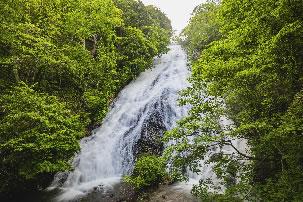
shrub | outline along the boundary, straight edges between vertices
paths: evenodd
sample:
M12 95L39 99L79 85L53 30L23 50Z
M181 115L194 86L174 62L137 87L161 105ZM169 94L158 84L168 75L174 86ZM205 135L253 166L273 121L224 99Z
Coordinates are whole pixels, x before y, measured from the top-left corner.
M163 158L155 156L156 155L142 155L137 161L134 167L134 169L131 176L126 175L123 180L129 184L133 185L136 190L140 190L149 186L154 185L160 182L166 180L167 176L165 169L166 163L163 159Z
M22 187L29 182L35 181L35 184L40 186L39 182L43 182L45 177L60 171L71 169L69 161L80 148L77 140L83 135L84 127L80 120L79 116L75 116L71 111L66 108L65 103L60 102L56 97L45 94L39 93L24 84L22 86L16 87L8 94L0 97L0 102L1 106L0 111L0 179L1 183L0 188L0 193L4 193L10 190L16 189L18 186Z

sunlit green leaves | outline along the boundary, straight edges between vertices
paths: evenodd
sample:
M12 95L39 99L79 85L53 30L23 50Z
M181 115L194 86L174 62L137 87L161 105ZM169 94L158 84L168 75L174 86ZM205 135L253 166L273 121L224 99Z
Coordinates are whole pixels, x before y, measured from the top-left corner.
M228 171L233 159L225 158L218 158L214 161L217 166L215 170L227 187L225 194L219 193L207 193L207 189L212 187L211 183L202 182L194 189L195 194L199 194L205 200L266 200L270 201L281 200L302 200L302 154L301 150L302 140L301 114L302 68L302 14L303 4L300 0L287 1L281 0L277 1L267 0L256 1L223 0L215 13L215 20L211 25L220 25L220 38L203 48L199 53L199 60L192 63L192 76L189 81L193 84L183 93L182 104L189 103L193 105L189 116L181 121L178 127L167 134L167 138L177 142L172 150L190 156L195 150L190 151L187 147L182 148L181 144L185 137L193 135L192 148L198 148L202 143L220 146L228 144L227 138L246 138L250 144L249 169L245 166L231 169L243 172L240 182L228 187ZM204 9L201 14L197 13L192 19L190 24L185 30L187 37L193 40L184 45L192 52L198 50L198 39L208 39L199 33L206 30L207 23L202 20L194 21L200 17L204 20L214 14ZM227 116L235 122L228 130L221 128L219 122L221 116ZM184 162L189 165L201 157L197 156ZM180 168L181 159L172 158L177 168ZM214 105L206 104L210 96L214 96ZM215 138L222 137L221 141Z
M158 157L154 155L147 155L147 154L138 158L138 160L136 161L134 169L131 176L126 175L123 179L123 180L131 185L137 190L142 190L142 189L160 182L166 179L167 177L165 170L166 161L161 157Z
M84 127L91 128L101 123L107 112L109 105L121 88L147 68L152 67L153 57L166 52L166 47L170 42L170 22L160 10L145 7L143 3L133 0L53 0L2 0L0 4L0 90L1 104L0 108L1 142L1 147L7 150L0 150L0 175L3 183L0 192L1 196L9 191L13 191L46 185L51 181L50 174L71 168L68 161L79 148L78 141L83 135Z
M191 17L189 25L183 29L179 40L185 49L189 56L194 61L200 57L202 50L206 48L208 44L218 39L219 39L219 25L216 19L217 17L217 8L218 6L214 3L204 3L197 6L194 10Z
M0 134L1 172L1 179L11 185L12 187L1 186L1 192L11 188L19 184L9 181L13 178L18 177L22 179L28 179L32 180L37 178L43 173L53 173L71 168L68 161L80 148L77 139L83 137L85 124L80 121L80 117L68 110L65 103L60 102L56 97L45 94L39 93L24 84L20 87L17 87L8 94L0 97L2 118L0 122L0 126L1 130ZM13 166L13 170L9 169Z

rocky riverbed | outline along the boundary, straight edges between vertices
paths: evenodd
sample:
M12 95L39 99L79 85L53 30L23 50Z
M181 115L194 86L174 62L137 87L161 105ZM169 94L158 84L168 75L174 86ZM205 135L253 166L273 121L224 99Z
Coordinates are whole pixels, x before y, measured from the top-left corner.
M132 202L142 201L151 202L199 202L200 200L194 197L190 194L190 190L188 185L183 184L161 185L152 187L139 194L135 192L124 184L116 184L111 191L107 191L97 190L90 193L76 200L72 201L73 202Z

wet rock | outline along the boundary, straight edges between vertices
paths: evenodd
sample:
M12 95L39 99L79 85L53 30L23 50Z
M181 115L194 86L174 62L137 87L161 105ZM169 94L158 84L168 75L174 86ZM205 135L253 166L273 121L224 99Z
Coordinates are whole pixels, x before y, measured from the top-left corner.
M158 103L155 103L154 106L155 110L150 113L148 117L144 120L143 125L141 131L141 135L139 139L133 148L133 155L137 157L144 153L148 153L152 155L155 155L160 156L164 150L164 146L162 142L163 135L164 131L166 131L167 130L164 124L163 118L163 114L159 108Z
M125 184L126 183L121 182L114 185L112 190L106 190L106 192L103 188L99 190L95 191L93 191L82 197L75 200L69 202L123 202L135 202L136 200L137 195L133 189Z
M160 186L152 188L146 191L146 195L144 201L149 202L198 202L201 200L200 199L193 197L190 193L178 188L174 185L160 185Z

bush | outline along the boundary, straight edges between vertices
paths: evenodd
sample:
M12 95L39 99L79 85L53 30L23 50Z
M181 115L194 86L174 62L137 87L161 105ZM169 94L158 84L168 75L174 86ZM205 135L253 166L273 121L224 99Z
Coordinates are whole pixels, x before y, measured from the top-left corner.
M83 135L84 127L81 123L79 116L74 116L71 111L66 108L65 103L59 102L56 97L45 94L39 93L28 86L24 85L20 87L16 87L8 94L0 97L0 102L1 106L0 111L0 182L0 193L4 194L8 191L13 190L29 182L35 182L35 186L40 186L45 179L43 178L60 171L70 170L72 165L68 162L80 148L77 140Z
M160 182L166 180L167 176L165 169L166 163L163 159L163 158L152 155L151 156L147 155L144 155L138 159L135 165L133 172L131 176L126 175L123 180L129 184L133 185L136 190L141 190L149 186L154 185Z

